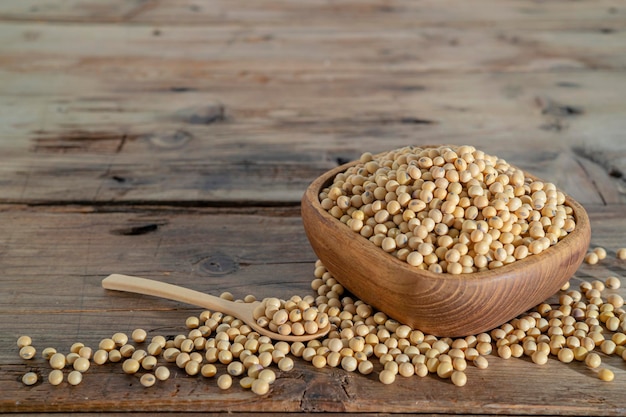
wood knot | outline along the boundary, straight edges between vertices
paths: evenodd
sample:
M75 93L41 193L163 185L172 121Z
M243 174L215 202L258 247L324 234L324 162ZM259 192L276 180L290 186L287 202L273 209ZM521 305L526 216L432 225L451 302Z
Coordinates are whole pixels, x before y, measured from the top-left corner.
M581 115L585 112L582 107L578 106L562 104L548 97L542 96L535 97L535 101L540 110L543 115L546 115L558 117L568 117Z
M157 231L160 225L155 223L146 224L142 225L125 227L111 230L111 234L129 236L141 235L146 234Z
M225 110L224 105L218 102L210 103L205 105L186 108L184 108L176 112L175 119L185 123L199 125L207 125L224 121L225 119Z
M151 133L145 136L145 137L149 142L153 146L164 149L176 149L184 147L188 142L192 140L193 135L186 131L177 129L178 130L169 130Z
M238 261L225 254L217 252L201 260L198 265L198 270L209 275L218 276L226 275L234 272L239 269L239 265Z

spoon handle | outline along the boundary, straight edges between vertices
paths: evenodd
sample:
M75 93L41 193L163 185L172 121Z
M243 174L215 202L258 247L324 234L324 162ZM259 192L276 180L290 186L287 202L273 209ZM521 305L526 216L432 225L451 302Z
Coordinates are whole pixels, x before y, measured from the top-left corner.
M129 292L157 297L182 302L235 316L239 316L241 312L234 308L235 303L207 294L179 286L149 279L119 274L112 274L102 280L102 287L106 289Z

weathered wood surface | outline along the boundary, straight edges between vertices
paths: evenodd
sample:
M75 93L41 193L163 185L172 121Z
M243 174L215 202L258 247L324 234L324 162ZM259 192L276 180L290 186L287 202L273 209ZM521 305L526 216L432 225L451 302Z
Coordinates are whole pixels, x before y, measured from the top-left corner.
M294 372L282 374L268 396L260 398L237 387L220 393L214 382L180 375L149 391L115 367L92 368L80 387L23 386L18 378L30 368L46 370L40 359L28 364L18 358L14 339L26 332L40 349L49 345L65 349L75 340L93 344L115 331L128 331L140 326L169 336L183 331L184 318L200 309L147 297L106 293L98 283L112 271L160 279L207 292L285 296L308 293L315 258L302 229L298 203L307 185L319 174L366 151L376 152L408 144L471 143L556 184L586 206L592 220L592 245L606 246L610 257L599 265L582 267L573 282L626 275L626 264L614 260L615 249L625 246L626 162L626 9L620 0L552 1L496 0L423 2L403 1L257 1L25 1L0 3L0 310L0 412L186 412L361 413L378 416L384 413L538 415L625 415L626 366L617 358L604 358L617 377L612 383L602 383L581 364L537 366L526 360L491 360L488 370L469 369L469 385L460 389L434 377L402 379L387 388L370 377L333 370L317 370L300 361Z
M144 201L267 204L278 201L297 204L306 185L320 173L367 150L378 151L410 143L471 143L500 155L571 192L581 203L624 202L624 193L609 177L626 172L626 145L619 135L626 129L623 111L626 30L622 9L587 7L594 12L566 22L572 27L562 28L559 18L571 14L570 5L539 7L521 2L503 2L499 15L471 14L463 21L457 13L462 1L419 10L407 4L390 11L344 5L341 14L311 2L310 7L335 18L303 25L294 17L276 25L277 13L315 14L305 6L294 7L269 2L265 9L225 13L240 18L204 24L183 19L215 19L212 9L195 11L192 3L173 10L161 4L140 2L132 18L124 17L130 6L64 4L41 7L21 3L0 5L0 65L0 121L3 193L0 201L36 203L55 201L88 202L140 202ZM567 172L588 169L585 187L569 183ZM399 26L388 14L405 20L412 15L421 22L414 27ZM449 20L453 27L442 25L436 13L455 10ZM114 10L120 13L115 19L132 23L88 23L108 18ZM62 15L79 23L53 23ZM27 16L51 20L45 25ZM370 22L368 28L347 22ZM351 12L364 18L348 20ZM240 21L258 19L257 25ZM532 27L539 20L545 27Z
M111 272L121 272L154 278L217 294L229 289L238 298L252 292L258 296L308 294L315 259L303 233L298 215L277 216L266 213L239 215L200 209L167 214L167 223L163 213L136 209L112 213L51 212L39 208L3 212L0 233L7 240L2 248L3 290L0 296L0 313L5 337L0 340L0 409L7 411L104 411L108 410L153 411L198 410L225 411L312 411L458 413L616 415L625 413L623 392L626 373L623 360L614 356L603 360L617 374L614 383L599 382L593 372L580 363L565 365L554 360L542 367L524 359L503 360L491 355L488 370L468 369L469 384L462 389L436 377L399 379L392 386L382 386L374 375L364 376L335 369L315 370L310 364L298 361L295 371L281 374L268 397L261 399L236 387L222 394L212 380L184 376L179 370L173 378L153 389L142 388L135 377L123 375L118 365L92 366L80 387L52 387L45 383L25 388L18 379L28 369L39 369L44 377L49 370L40 358L28 363L18 358L14 340L21 334L30 334L38 347L54 346L66 351L75 340L91 345L118 331L129 332L140 326L155 334L171 336L184 332L184 319L202 310L178 303L130 294L108 293L100 287L100 280ZM572 282L575 286L583 279L603 279L612 274L624 275L626 264L615 259L614 252L623 242L626 226L620 207L590 206L594 245L606 246L610 256L599 265L582 267ZM141 234L126 234L121 231L151 224L161 224L154 231Z
M297 4L286 0L260 0L251 4L219 0L203 3L191 0L181 0L166 2L151 0L131 0L91 1L77 0L41 2L36 0L24 0L16 3L6 2L0 6L0 16L3 20L20 22L29 21L125 23L158 23L185 26L200 24L248 24L252 25L301 23L320 25L341 21L353 25L377 23L381 22L397 26L402 23L412 26L416 23L447 26L490 23L505 26L527 26L543 22L553 25L559 21L565 24L569 21L578 24L584 22L619 23L624 17L624 11L615 0L579 1L558 0L547 2L512 0L497 2L489 0L478 0L469 4L461 0L446 0L439 2L413 2L409 0L383 1L376 0L348 1L329 3L323 0L309 0Z

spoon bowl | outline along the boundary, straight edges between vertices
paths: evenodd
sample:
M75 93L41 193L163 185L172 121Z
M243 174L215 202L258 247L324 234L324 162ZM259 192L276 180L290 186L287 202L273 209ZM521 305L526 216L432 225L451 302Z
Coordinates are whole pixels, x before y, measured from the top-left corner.
M102 280L102 287L106 289L143 294L186 303L231 315L243 321L255 331L272 339L290 342L304 342L322 337L328 333L331 327L330 323L313 334L295 335L284 335L274 332L267 328L258 325L253 315L254 310L261 302L245 303L238 303L186 288L154 280L126 275L118 274L112 274Z
M537 255L533 255L496 269L460 275L440 274L414 267L385 252L335 218L322 208L318 197L321 190L331 184L335 176L359 161L354 161L331 170L314 180L303 195L301 207L304 227L313 250L332 275L347 289L362 300L400 322L436 336L458 337L488 331L519 315L555 294L569 279L579 267L589 246L591 231L588 217L583 207L567 195L565 204L572 207L577 227L556 244ZM538 179L526 173L529 178Z

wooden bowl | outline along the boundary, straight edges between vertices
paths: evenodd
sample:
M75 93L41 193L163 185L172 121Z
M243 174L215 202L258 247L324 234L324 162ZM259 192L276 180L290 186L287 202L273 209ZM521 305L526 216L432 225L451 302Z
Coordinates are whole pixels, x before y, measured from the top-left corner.
M334 177L356 163L355 161L331 170L316 179L307 189L302 199L301 211L305 230L314 251L332 275L347 289L362 300L400 322L427 333L438 336L457 337L488 331L510 320L547 299L558 291L569 279L580 265L589 247L591 231L588 216L581 205L567 196L566 204L573 208L576 224L575 230L539 255L532 255L497 269L461 275L439 274L416 268L387 253L336 219L321 207L318 196L321 190L331 184Z

